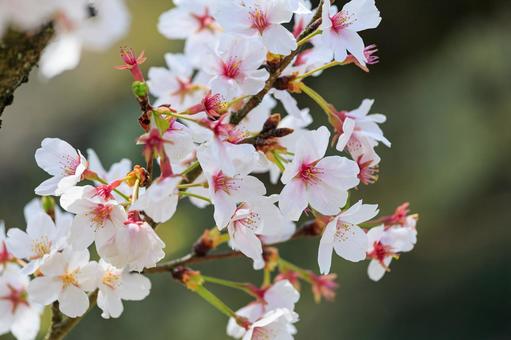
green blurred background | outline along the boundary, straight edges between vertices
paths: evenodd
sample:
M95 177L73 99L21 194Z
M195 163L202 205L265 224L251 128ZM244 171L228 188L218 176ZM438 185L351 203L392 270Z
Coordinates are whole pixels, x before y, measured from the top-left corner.
M367 74L353 67L337 68L308 83L341 109L353 109L364 98L376 98L375 110L389 115L383 130L393 143L392 149L379 148L382 159L380 180L373 186L363 188L361 193L367 202L379 203L383 213L389 213L404 200L410 201L413 212L420 213L419 240L415 251L403 255L381 282L373 283L366 276L366 263L354 264L335 258L333 270L339 274L340 288L335 302L315 305L306 285L296 311L300 314L297 339L491 339L511 339L511 268L509 261L511 238L511 152L511 3L507 0L474 0L428 1L386 0L377 2L384 20L378 29L363 33L366 44L377 42L381 61ZM127 73L113 70L112 66L119 63L117 47L104 54L84 54L79 68L48 82L40 79L36 73L16 92L14 104L6 110L0 136L0 216L11 226L24 226L22 208L33 196L33 188L47 176L35 166L33 155L41 140L47 136L63 138L82 150L92 146L107 165L124 157L140 159L139 149L133 144L140 131L136 123L137 105L130 94L130 79ZM70 339L225 339L226 318L176 283L168 275L152 276L154 286L150 297L140 303L127 303L125 312L119 320L102 320L97 309L90 313L71 335ZM157 15L171 6L169 1L129 1L133 17L131 32L122 43L146 52L149 59L144 67L163 65L163 52L180 50L182 44L164 39L156 30ZM185 253L204 228L212 225L212 211L182 205L177 215L159 231L167 244L168 257L175 257ZM209 275L236 280L261 280L261 273L252 271L246 258L195 266ZM292 261L317 270L316 259L318 240L301 240L281 247L281 254ZM236 309L249 301L243 295L213 286L214 291ZM309 104L315 117L323 115L315 106L299 95L302 105Z

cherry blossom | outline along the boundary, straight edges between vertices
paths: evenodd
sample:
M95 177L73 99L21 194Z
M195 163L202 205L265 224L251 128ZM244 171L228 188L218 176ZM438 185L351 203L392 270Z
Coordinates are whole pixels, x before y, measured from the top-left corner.
M42 265L49 256L62 249L67 246L66 241L58 230L53 221L46 213L41 212L31 216L27 222L27 227L26 232L16 228L9 229L7 233L7 248L11 254L20 259L26 259L28 263L24 270L28 273L32 273Z
M5 226L5 222L1 220L0 221L0 273L3 271L6 266L14 260L13 256L10 252L7 247L6 241Z
M372 166L379 164L380 159L374 151L374 147L380 142L390 148L391 144L384 136L378 124L386 121L386 117L381 114L368 114L375 100L365 99L362 103L359 108L348 112L341 111L336 113L342 123L342 128L339 128L340 134L336 147L337 150L342 151L346 148L354 160L356 160L360 163L368 162Z
M233 248L240 251L245 255L254 261L254 269L261 269L264 265L264 261L262 257L262 241L256 236L271 233L271 230L278 228L283 224L284 219L280 211L274 204L279 197L266 197L262 196L260 197L245 201L238 205L227 227L230 238L230 243Z
M43 276L40 276L31 281L28 287L28 292L34 301L43 305L48 305L55 301L59 301L59 308L62 313L73 318L83 315L87 310L89 306L89 299L87 293L93 291L97 286L97 262L89 262L89 254L88 250L76 251L67 248L61 253L54 253L39 269Z
M318 261L321 273L326 274L330 272L332 252L335 250L337 254L345 259L353 262L357 262L365 259L368 245L368 239L366 234L359 226L360 223L370 220L378 214L377 205L362 204L362 200L355 204L332 219L327 225L323 233L320 243L318 254Z
M108 262L118 268L127 268L131 271L141 271L146 268L154 267L165 255L163 249L165 245L148 223L142 221L137 211L131 211L127 219L122 227L117 229L116 234L105 244L98 248L99 255Z
M63 208L69 212L75 214L71 227L70 242L75 249L87 249L94 241L98 244L103 244L109 240L116 232L117 228L122 226L127 217L124 209L114 198L112 194L113 188L107 185L97 187L87 186L71 188L62 195L60 202Z
M40 61L41 73L46 77L51 78L66 70L74 69L79 63L82 49L97 51L105 50L122 37L128 31L130 17L123 0L107 0L97 1L92 4L85 0L70 1L60 0L53 0L56 13L54 20L56 35L55 39L50 43L44 51Z
M209 81L208 85L214 93L219 93L227 100L244 95L253 95L260 91L263 87L269 75L267 71L258 67L265 61L266 54L264 47L256 38L244 38L233 36L223 35L220 39L211 58L206 58L203 71L212 77Z
M359 182L357 177L358 167L355 162L339 156L332 156L324 157L329 141L330 134L326 127L322 127L317 130L305 132L297 142L298 147L292 162L287 164L281 179L285 186L280 195L279 205L284 215L292 220L298 220L301 214L308 204L320 213L326 215L336 215L346 202L348 190L356 186Z
M336 61L342 62L346 59L349 51L357 60L360 64L365 65L367 59L364 53L364 43L358 32L368 29L376 28L379 24L381 20L380 14L375 5L375 0L353 0L344 5L341 11L337 12L336 8L331 5L329 1L324 1L322 9L322 21L321 25L322 33L318 40L320 48L327 49Z
M277 309L269 312L252 324L245 334L242 339L245 340L281 339L294 339L293 335L296 333L296 329L292 324L298 321L298 317L296 313L292 312L287 309Z
M0 335L4 334L10 331L17 339L24 340L35 339L39 329L40 323L40 316L42 312L42 306L31 301L31 297L27 292L27 287L29 283L29 277L23 273L19 268L13 265L9 265L3 272L0 278Z
M295 38L282 24L287 23L292 19L293 11L298 9L299 4L294 5L290 5L287 0L244 0L240 5L238 1L222 1L216 10L215 17L225 31L229 33L239 34L251 37L258 37L270 53L281 54L285 55L296 49L297 45Z
M65 141L57 138L45 138L41 144L41 148L37 149L35 156L36 161L39 167L54 177L43 182L35 189L35 193L39 195L55 195L60 196L63 192L77 184L81 179L88 167L88 162L79 150L75 149Z
M150 293L151 283L147 278L140 274L136 273L130 273L129 271L119 269L109 264L101 259L99 263L98 282L98 286L99 290L97 303L99 308L103 311L102 318L118 318L123 312L123 307L122 300L135 301L143 300Z
M370 229L367 235L369 244L367 255L371 260L368 269L369 278L374 281L378 281L384 276L385 272L390 271L389 267L393 258L397 258L400 252L407 252L412 250L416 242L416 238L417 232L414 225L409 227L396 226L387 228L383 225Z
M246 306L236 311L237 315L247 318L249 322L255 322L262 317L268 312L279 309L285 309L292 312L301 295L288 280L280 280L269 287L258 292L258 299L252 302ZM232 337L237 338L241 338L246 333L245 329L239 326L233 318L230 317L227 328L227 334Z
M169 103L177 110L181 111L198 102L203 97L205 93L203 85L194 82L192 78L194 70L189 61L188 57L182 54L177 54L167 53L164 57L168 68L158 67L151 67L148 74L149 79L148 83L151 93L158 98L154 105L159 105Z

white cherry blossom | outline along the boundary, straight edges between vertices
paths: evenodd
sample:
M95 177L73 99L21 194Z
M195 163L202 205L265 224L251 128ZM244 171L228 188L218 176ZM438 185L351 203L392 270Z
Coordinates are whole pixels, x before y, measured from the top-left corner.
M131 160L124 158L118 162L112 164L108 171L104 167L97 154L93 149L87 149L87 159L89 162L89 170L95 172L98 176L106 181L106 182L111 183L124 177L132 170L132 164ZM126 183L122 182L116 189L122 193L126 195L130 195L130 189ZM122 200L121 196L115 192L112 192L113 196L118 200Z
M345 60L349 52L357 59L360 64L364 65L367 61L364 51L365 46L363 41L358 32L368 29L376 28L379 24L381 20L380 14L375 4L375 0L353 0L344 5L341 11L337 11L334 5L332 7L329 1L324 1L322 11L322 21L321 25L322 33L317 40L316 46L328 50L335 60L341 62Z
M143 222L136 211L130 211L128 219L124 223L123 227L117 229L117 233L105 244L98 248L98 252L102 258L113 265L118 268L126 268L131 271L141 271L145 268L154 267L165 255L163 250L165 244L147 222Z
M203 71L211 77L208 85L214 93L220 93L226 100L230 100L236 97L255 94L261 90L264 86L269 74L266 70L258 68L264 63L266 56L265 48L256 38L244 38L235 36L223 35L219 41L213 54L204 60Z
M31 296L27 293L27 289L29 282L29 277L22 272L17 266L9 265L2 273L0 277L0 335L4 334L10 331L18 340L31 340L36 338L40 325L40 316L42 312L42 306L31 301Z
M290 340L294 339L293 335L296 334L296 329L293 324L298 321L298 314L283 308L270 311L253 323L242 338L244 340L256 340L275 339Z
M41 148L36 150L35 157L38 166L53 177L43 182L35 189L35 193L39 195L53 195L60 196L63 192L77 184L81 179L88 167L88 162L79 150L74 149L69 143L57 138L45 138L41 144Z
M27 222L27 227L25 232L17 228L12 228L7 231L7 248L11 254L20 259L24 259L29 262L23 270L30 275L44 263L47 257L64 248L67 244L63 234L59 231L50 216L42 212L31 216Z
M74 187L65 192L61 197L60 202L63 208L69 212L75 214L71 227L70 242L73 248L80 250L88 248L92 243L103 244L109 240L116 232L117 228L122 226L127 217L125 210L114 198L112 194L112 189L106 185L95 187L87 185L82 187Z
M332 219L327 225L324 231L320 242L318 254L318 261L321 274L327 274L330 272L332 252L335 250L337 254L345 259L353 262L357 262L365 259L368 245L368 239L366 233L359 226L360 223L370 220L378 214L377 205L362 204L362 200L355 204Z
M294 308L300 297L300 294L288 280L278 281L262 292L260 298L252 302L246 306L236 311L236 315L237 315L247 318L249 322L255 322L268 312L277 309L286 309L290 311L294 311ZM239 326L233 318L230 317L227 328L227 334L232 337L237 338L241 338L247 332L244 328Z
M39 269L43 275L35 278L28 286L28 292L32 299L37 303L48 305L55 301L59 301L59 308L62 313L73 318L81 316L86 312L89 306L89 299L87 293L97 289L97 277L98 273L97 262L89 262L89 250L75 251L68 248L63 251L65 252L52 254Z
M244 0L241 5L238 1L222 1L215 12L215 17L226 32L251 37L257 37L271 53L286 55L298 47L295 38L282 24L287 23L292 19L293 11L298 9L299 4L289 4L287 0Z
M347 149L353 159L362 162L369 162L373 166L378 164L380 159L374 151L374 147L380 142L388 147L392 146L389 140L383 136L383 132L378 125L386 121L386 117L382 114L368 114L375 100L364 99L360 107L352 111L346 112L342 111L337 113L343 123L340 136L337 142L336 149L340 151Z
M122 300L133 301L140 301L147 297L150 291L151 283L149 279L142 275L137 273L132 273L126 270L119 269L109 264L103 260L99 260L98 286L99 290L97 302L99 307L103 312L102 317L106 319L111 318L118 318L122 313L124 309Z
M297 149L292 162L287 164L281 180L285 185L280 195L279 205L284 215L292 220L298 220L301 214L308 204L320 213L326 215L336 215L346 202L348 196L347 191L359 183L357 176L359 170L356 163L343 157L337 156L324 157L328 146L330 134L326 127L322 127L317 130L305 132L297 142Z

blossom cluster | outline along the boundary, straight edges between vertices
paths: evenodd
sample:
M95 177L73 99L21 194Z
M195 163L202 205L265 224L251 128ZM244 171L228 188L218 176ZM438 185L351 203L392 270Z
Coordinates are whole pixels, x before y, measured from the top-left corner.
M327 1L321 1L317 9L305 0L174 0L176 6L159 17L158 29L167 39L185 39L184 53L165 55L166 67L150 67L147 81L140 67L147 57L122 48L124 64L116 68L129 70L134 78L132 89L142 111L138 122L144 131L137 140L145 160L145 166L124 159L105 170L94 150L87 150L86 156L66 142L57 138L45 138L35 154L36 163L51 176L34 190L41 197L25 207L26 230L12 228L0 234L0 333L10 331L21 340L35 337L42 307L53 304L54 310L74 319L85 314L95 296L104 318L118 318L123 310L122 300L143 300L149 293L151 285L145 274L168 270L177 279L229 317L227 332L230 337L248 339L291 339L297 331L293 324L299 320L294 308L300 296L301 281L310 285L317 301L334 298L336 274L330 273L333 253L350 262L369 261L368 272L369 278L377 282L388 271L391 261L415 246L417 215L410 215L408 204L402 205L391 215L378 218L378 205L353 200L361 188L377 181L380 158L376 152L378 144L390 145L379 125L387 120L383 114L370 114L374 101L365 98L357 109L340 111L303 82L309 77L318 76L328 68L339 65L354 65L365 71L378 61L374 45L366 45L358 32L377 27L381 19L374 0L353 0L339 8ZM259 286L209 277L184 266L162 264L165 245L154 230L171 219L186 198L199 209L212 204L216 228L205 230L190 256L203 259L225 242L233 250L232 255L242 254L251 260L253 268L264 273L264 283ZM300 236L320 236L317 259L320 275L282 259L275 245ZM204 284L220 284L245 291L255 300L235 312L205 288ZM299 106L295 96L301 93L308 95L320 109ZM329 126L314 126L312 111L325 111ZM274 112L279 101L285 111L285 118ZM268 174L270 185L262 181L262 174ZM156 99L151 105L150 94Z
M29 34L36 32L46 25L51 25L55 33L53 39L43 52L40 62L40 70L42 75L48 78L54 77L64 71L74 69L79 63L82 49L93 51L103 51L110 47L125 35L129 29L130 15L124 0L43 0L0 0L0 40L9 28L25 31Z

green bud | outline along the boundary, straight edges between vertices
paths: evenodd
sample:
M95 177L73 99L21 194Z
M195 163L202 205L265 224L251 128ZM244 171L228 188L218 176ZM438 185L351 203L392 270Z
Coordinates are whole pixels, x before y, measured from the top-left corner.
M138 81L134 81L132 84L132 91L135 96L139 98L142 98L147 96L148 94L148 87L146 83L144 82Z
M55 205L56 207L55 199L51 196L43 196L41 199L42 208L48 215L53 216L55 211Z

